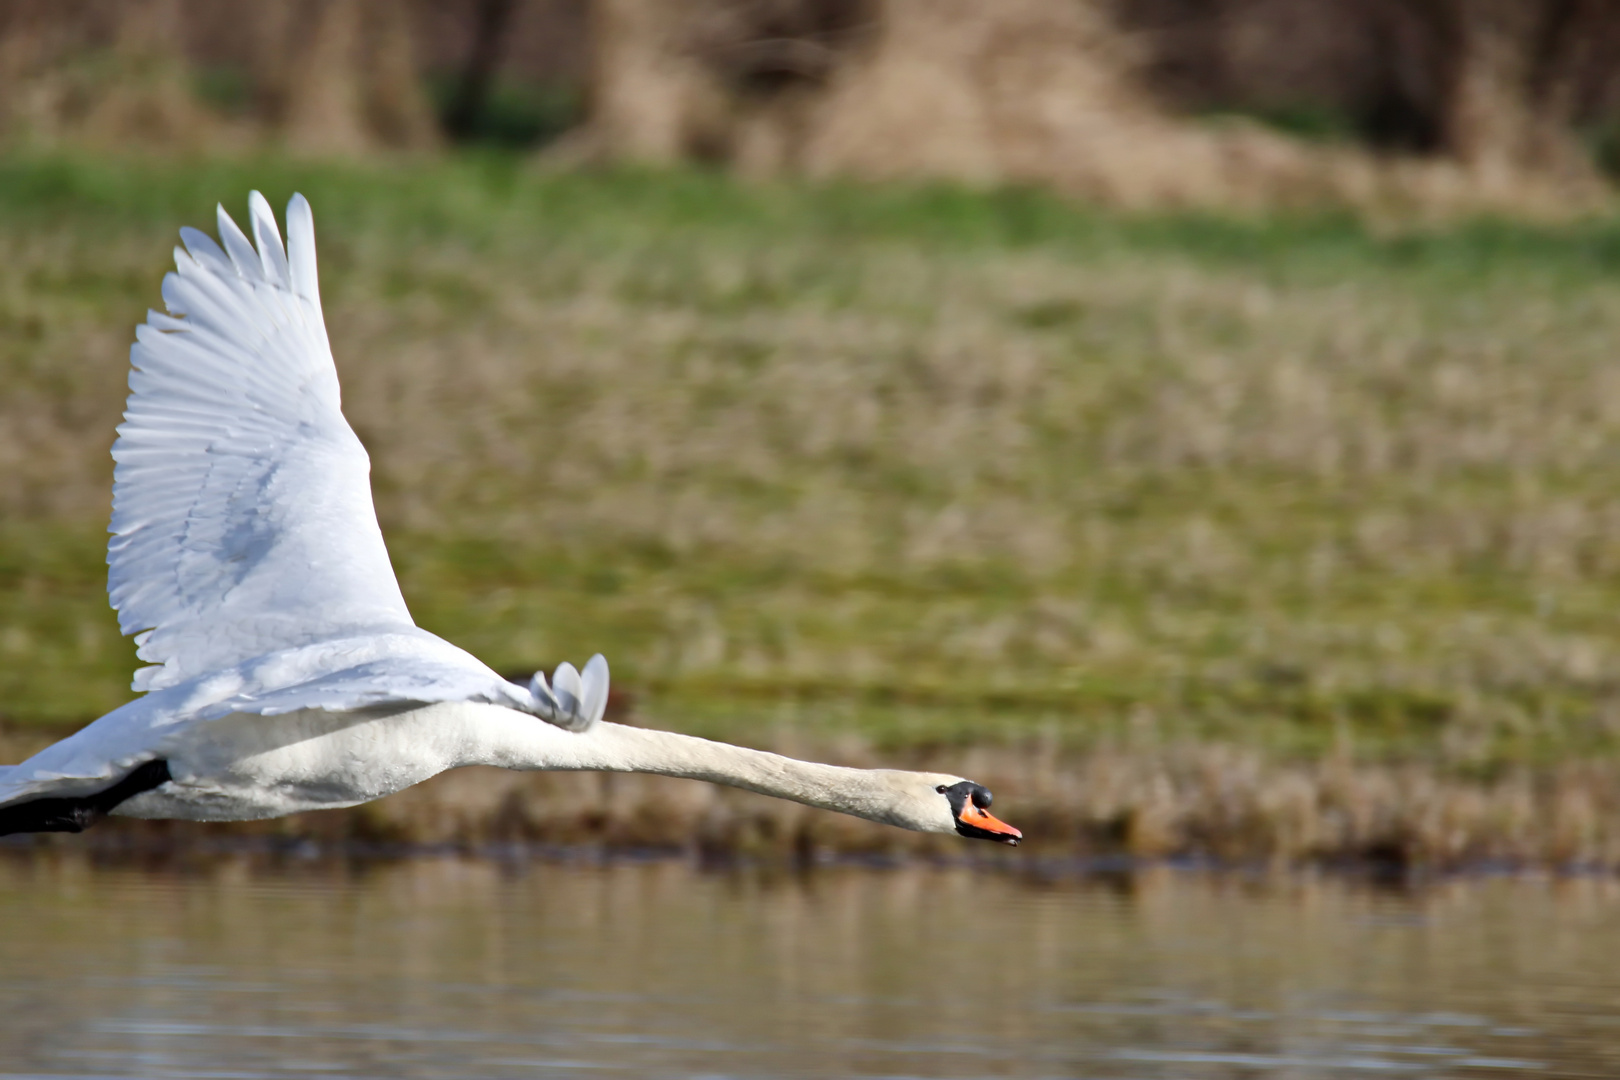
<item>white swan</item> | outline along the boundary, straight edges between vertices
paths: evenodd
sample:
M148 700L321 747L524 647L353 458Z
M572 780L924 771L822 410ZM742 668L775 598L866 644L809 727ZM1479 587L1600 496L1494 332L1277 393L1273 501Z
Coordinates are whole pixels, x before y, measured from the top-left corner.
M682 735L603 722L609 668L599 654L580 672L563 663L548 684L538 672L527 687L509 683L468 653L415 626L395 580L371 501L368 456L344 418L319 298L312 214L301 195L289 202L285 251L270 206L257 191L249 197L253 245L220 207L220 243L186 228L161 291L169 314L150 312L131 351L130 397L112 454L116 464L108 556L110 600L143 661L132 688L146 693L15 767L0 767L0 832L79 831L108 814L200 820L254 819L375 800L454 767L479 763L518 769L646 772L722 783L910 829L1018 843L1019 831L989 815L990 792L958 776L826 766Z

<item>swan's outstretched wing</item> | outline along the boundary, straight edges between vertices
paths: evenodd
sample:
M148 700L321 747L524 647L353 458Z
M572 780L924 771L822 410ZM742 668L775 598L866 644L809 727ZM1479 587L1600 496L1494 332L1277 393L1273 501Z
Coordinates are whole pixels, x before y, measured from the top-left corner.
M338 382L319 301L312 215L303 196L294 195L287 212L288 249L284 252L269 204L255 191L249 199L254 247L220 207L218 217L223 249L204 233L185 228L162 292L169 314L150 312L131 351L130 397L112 454L116 463L109 550L109 594L124 633L137 635L138 657L156 665L136 671L135 690L157 690L268 652L338 637L414 626L389 563L371 499L368 455L341 413Z

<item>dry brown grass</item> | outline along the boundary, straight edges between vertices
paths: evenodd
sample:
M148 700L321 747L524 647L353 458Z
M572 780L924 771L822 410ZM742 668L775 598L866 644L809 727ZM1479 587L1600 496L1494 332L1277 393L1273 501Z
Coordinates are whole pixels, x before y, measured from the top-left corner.
M267 146L296 154L347 157L427 150L439 145L437 122L415 61L409 13L400 5L379 0L300 0L244 7L231 21L230 32L251 62L231 72L244 83L244 101L224 110L201 93L200 73L185 53L190 22L217 23L218 15L177 0L122 0L115 4L64 0L57 4L0 6L0 145L11 151L74 147L152 154L243 152Z
M1493 210L1563 219L1605 207L1609 189L1579 151L1508 157L1467 152L1446 159L1386 158L1359 147L1311 145L1246 122L1200 123L1170 114L1142 86L1140 44L1118 30L1103 4L1058 0L874 0L840 33L804 31L790 41L827 58L808 68L778 56L781 30L764 17L784 5L601 0L594 42L597 51L589 125L552 153L553 158L671 163L696 159L724 161L744 175L946 180L982 186L1030 184L1121 209L1217 208L1250 212L1309 207L1350 207L1373 218L1456 218ZM707 40L703 30L719 12L756 11L760 26L734 18L729 48ZM1484 101L1470 112L1478 129L1498 117ZM748 56L758 56L757 70L737 70Z

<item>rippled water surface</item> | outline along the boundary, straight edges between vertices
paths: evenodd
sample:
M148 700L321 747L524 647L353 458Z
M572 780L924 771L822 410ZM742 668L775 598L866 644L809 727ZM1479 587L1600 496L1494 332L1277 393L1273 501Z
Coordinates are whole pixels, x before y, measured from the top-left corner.
M1079 878L1036 886L1002 874L953 869L828 869L803 876L701 872L678 862L593 867L432 859L345 869L315 867L271 873L228 860L200 873L97 869L73 858L0 858L0 1077L159 1077L1070 1077L1111 1078L1620 1076L1620 886L1604 880L1469 880L1399 894L1335 879L1234 877L1159 870L1116 881Z

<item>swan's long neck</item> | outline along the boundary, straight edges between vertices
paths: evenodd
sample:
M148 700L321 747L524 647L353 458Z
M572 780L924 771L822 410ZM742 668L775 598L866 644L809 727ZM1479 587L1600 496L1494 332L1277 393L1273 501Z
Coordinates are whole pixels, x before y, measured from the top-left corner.
M562 732L530 717L510 712L484 761L506 768L574 771L581 770L647 773L719 783L902 827L913 827L895 817L891 771L825 765L681 734L600 722L581 735Z

